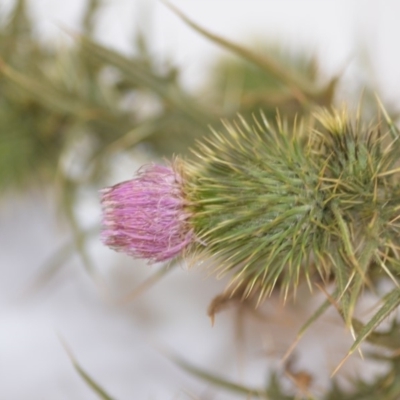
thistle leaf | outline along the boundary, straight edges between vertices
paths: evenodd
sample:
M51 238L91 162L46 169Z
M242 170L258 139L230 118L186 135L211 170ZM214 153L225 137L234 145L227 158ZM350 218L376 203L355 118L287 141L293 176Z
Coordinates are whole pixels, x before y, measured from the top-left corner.
M385 347L394 350L399 350L400 346L399 323L394 318L392 324L388 331L381 332L373 331L367 336L365 340L370 343L374 345ZM355 333L359 334L364 327L364 325L357 319L353 318L352 324L354 328Z
M168 351L163 350L171 361L187 372L196 377L208 383L219 387L231 392L247 396L254 398L268 398L264 390L249 387L235 383L222 377L217 374L212 373L205 370L201 368L197 367L186 361L180 357Z
M293 71L287 70L284 65L279 64L275 59L264 56L261 56L251 51L246 48L225 39L215 34L211 33L190 19L168 1L164 0L164 4L169 8L187 24L193 29L205 37L245 59L253 63L270 74L278 78L283 83L289 87L294 97L298 99L303 104L308 102L308 96L313 96L316 91L312 84L309 82L305 82L302 77L295 75Z
M74 356L71 351L64 339L60 335L59 337L61 342L71 361L74 367L77 372L89 387L98 395L100 399L105 400L116 400L112 397L83 369Z
M71 359L72 362L75 369L81 377L86 383L93 391L95 393L99 396L100 399L105 400L115 400L115 398L111 397L85 370L81 367L75 359Z
M289 359L288 358L295 348L308 329L317 321L332 304L337 295L339 291L336 290L329 299L325 300L312 314L301 327L298 332L295 339L292 344L288 349L283 357L283 360Z
M17 87L25 91L30 95L40 101L44 105L54 112L61 112L65 113L86 116L87 119L95 110L90 110L86 104L83 104L75 98L67 96L56 89L51 88L50 85L40 82L36 79L30 78L19 73L5 63L0 58L0 73L4 74L4 76L8 78L9 82L13 84Z
M107 48L94 42L90 38L80 37L80 43L83 49L87 51L88 55L97 59L102 62L115 67L121 72L126 80L132 85L146 88L157 94L174 105L174 106L188 115L196 121L203 124L208 122L209 118L189 96L180 90L173 76L169 76L161 77L154 74L147 65L140 64L134 60L122 55L116 51Z
M382 306L371 318L357 333L356 339L350 349L348 354L352 354L358 347L374 330L382 321L388 317L390 313L397 309L400 304L400 290L397 288L395 288L385 296L382 300Z

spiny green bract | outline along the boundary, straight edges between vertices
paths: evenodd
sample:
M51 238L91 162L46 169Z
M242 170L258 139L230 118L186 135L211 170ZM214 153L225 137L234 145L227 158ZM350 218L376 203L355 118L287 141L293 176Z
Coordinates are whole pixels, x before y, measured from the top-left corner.
M336 282L336 297L345 318L349 322L358 296L365 285L372 286L378 276L388 275L396 284L400 263L399 257L400 245L399 233L400 207L399 170L396 166L400 150L397 132L392 123L363 126L357 117L353 122L345 112L321 110L314 115L313 122L304 121L289 128L278 119L276 126L272 126L261 116L261 122L255 119L251 126L243 119L238 123L226 124L226 134L215 132L205 143L199 144L195 152L198 160L188 165L186 191L193 217L192 221L202 249L217 260L219 270L223 273L230 270L234 271L233 290L239 287L245 297L256 291L261 302L275 287L279 287L285 298L291 290L295 290L300 281L306 280L310 286L316 281Z

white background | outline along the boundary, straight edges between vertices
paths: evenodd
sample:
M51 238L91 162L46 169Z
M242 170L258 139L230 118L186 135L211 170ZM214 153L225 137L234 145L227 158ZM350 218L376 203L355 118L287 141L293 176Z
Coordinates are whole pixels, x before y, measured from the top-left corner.
M104 276L108 290L100 289L86 273L77 258L72 259L52 281L37 293L23 296L24 290L38 272L42 264L63 239L60 226L56 223L53 200L35 192L23 198L9 198L0 205L0 400L96 399L74 370L60 342L59 335L64 338L83 367L117 399L209 399L232 399L230 395L215 390L184 373L164 356L157 346L166 345L193 363L240 382L262 386L267 376L267 356L277 362L303 320L293 305L285 311L273 311L274 298L264 310L270 317L268 324L262 324L255 319L245 320L246 345L241 348L237 343L236 315L232 310L218 316L215 327L211 327L206 311L209 301L225 287L199 268L189 271L180 267L132 304L122 307L114 301L134 288L152 271L157 269L112 253L95 242L93 248L97 266ZM174 0L174 4L203 26L216 33L244 44L252 38L279 41L289 48L303 45L318 56L326 77L344 70L350 86L352 76L371 74L385 102L397 105L400 98L400 58L398 50L400 3L395 1L218 0ZM183 82L193 90L206 81L210 60L222 51L190 29L159 1L108 0L100 16L96 36L104 43L127 53L132 51L131 43L134 31L140 26L150 36L152 51L159 57L172 59L183 71ZM317 393L327 384L330 374L351 341L333 314L325 322L325 334L306 337L300 346L299 363L316 375L314 387ZM29 0L29 4L41 38L61 45L69 40L62 27L78 31L85 0ZM88 199L81 207L81 213L95 220L101 215L96 199ZM365 46L371 54L370 65L362 69L356 49ZM0 0L1 9L8 9L12 1ZM335 339L339 335L345 339L339 341Z

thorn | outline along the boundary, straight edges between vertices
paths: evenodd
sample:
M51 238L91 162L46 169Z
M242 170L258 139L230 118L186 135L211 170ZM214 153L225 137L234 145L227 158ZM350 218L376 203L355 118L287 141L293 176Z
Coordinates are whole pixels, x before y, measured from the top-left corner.
M348 353L350 354L347 354L335 369L332 373L330 377L333 378L340 369L350 356L353 353Z
M302 335L298 335L293 342L289 347L288 349L282 358L281 361L282 364L286 362L289 357L292 353L294 349L295 349L299 342L302 337Z
M214 327L215 319L215 314L213 314L208 317L210 317L211 327Z

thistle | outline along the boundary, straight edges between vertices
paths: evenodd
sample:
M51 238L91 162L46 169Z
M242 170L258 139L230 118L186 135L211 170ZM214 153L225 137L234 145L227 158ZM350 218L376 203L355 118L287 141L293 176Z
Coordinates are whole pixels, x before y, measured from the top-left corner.
M190 215L184 208L184 200L182 192L182 179L175 164L170 167L158 165L151 165L138 171L135 177L131 180L123 182L102 191L103 223L102 242L117 251L121 251L134 257L146 259L152 262L166 261L180 254L193 239L193 232L187 221Z
M398 157L400 146L398 132L392 123L363 125L359 118L351 119L345 111L322 111L314 114L314 123L304 121L289 129L280 120L274 127L264 118L254 120L252 126L242 119L240 123L226 124L226 134L216 132L194 150L197 160L181 162L181 173L147 171L129 184L125 183L106 192L104 198L106 227L111 220L111 230L104 231L105 243L133 255L159 261L178 255L182 250L215 260L216 270L232 274L232 294L238 288L245 298L256 292L260 303L277 287L286 299L289 292L295 292L299 282L307 282L311 290L314 282L335 283L336 289L333 298L348 325L353 326L352 314L363 288L373 288L381 277L389 277L397 287L385 297L385 304L364 328L357 325L360 338L365 337L381 320L400 304L400 291L397 277L400 271L400 199ZM174 201L164 199L165 193L171 193L172 184ZM162 215L168 216L168 222L159 222ZM166 207L160 203L161 199L166 200ZM147 174L156 175L147 180Z

